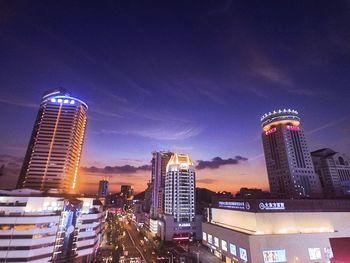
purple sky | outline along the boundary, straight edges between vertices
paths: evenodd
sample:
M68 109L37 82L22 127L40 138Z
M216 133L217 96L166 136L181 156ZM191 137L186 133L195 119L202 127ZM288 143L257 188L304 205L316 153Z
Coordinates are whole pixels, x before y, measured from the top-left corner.
M70 90L73 96L79 97L89 105L89 119L82 163L86 167L120 166L125 165L140 166L148 164L153 150L173 150L190 154L194 160L210 160L215 157L226 159L241 156L249 159L235 164L224 164L214 168L197 170L198 185L213 189L234 191L243 186L268 187L260 137L260 116L266 112L280 108L293 108L299 111L311 150L326 147L349 154L350 110L349 106L350 18L350 3L345 1L233 1L177 1L172 4L154 0L143 4L132 1L121 3L110 1L90 3L75 1L42 2L16 1L0 1L0 113L0 155L9 155L0 159L6 166L7 173L0 179L7 184L14 181L17 170L8 163L20 163L28 143L42 93L49 89L62 86ZM136 189L143 190L149 177L149 171L139 170L135 172L111 173L112 189L116 191L121 183L132 183ZM89 184L81 182L82 189L96 190L95 182L104 174L81 172L81 181L88 178Z

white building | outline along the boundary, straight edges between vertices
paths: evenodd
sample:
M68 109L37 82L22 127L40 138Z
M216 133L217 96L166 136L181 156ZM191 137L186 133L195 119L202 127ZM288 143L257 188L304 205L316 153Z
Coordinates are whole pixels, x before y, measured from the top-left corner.
M201 217L196 216L195 205L195 168L192 161L188 155L174 153L167 164L165 182L165 211L162 220L159 221L160 233L161 238L168 241L173 240L191 240L192 238L201 237L200 227Z
M350 200L279 200L245 199L247 200L220 201L211 208L208 208L207 217L207 222L203 223L202 228L203 243L214 255L226 262L247 262L254 263L258 262L269 263L277 262L310 263L322 263L335 262L349 262L350 254L349 248L350 242Z
M333 197L350 196L350 160L348 156L344 154L336 152L329 148L325 148L312 152L311 153L312 158L316 173L319 175L325 196L328 197Z
M95 255L100 244L104 225L105 215L102 208L102 204L98 199L73 196L43 196L41 192L27 189L9 191L0 191L0 262L73 262L93 262Z
M300 123L300 119L296 110L285 109L271 112L262 116L261 120L262 130L262 138L268 175L271 194L275 197L280 198L289 198L322 197L322 190L319 178L315 172L311 157L306 141L305 135Z

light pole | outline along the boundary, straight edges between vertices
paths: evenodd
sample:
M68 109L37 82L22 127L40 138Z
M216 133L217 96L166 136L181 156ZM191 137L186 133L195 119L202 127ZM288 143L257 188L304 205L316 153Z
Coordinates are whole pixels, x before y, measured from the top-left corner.
M199 263L200 262L199 257L200 252L198 251L195 252L197 256L197 263Z
M173 253L169 251L166 253L171 254L171 263L174 263L173 257L174 257ZM169 260L170 262L170 259Z

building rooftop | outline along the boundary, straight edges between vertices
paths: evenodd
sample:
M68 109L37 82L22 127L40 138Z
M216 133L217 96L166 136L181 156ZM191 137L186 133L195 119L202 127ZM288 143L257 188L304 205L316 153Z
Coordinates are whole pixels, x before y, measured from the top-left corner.
M333 150L329 148L322 148L324 149L320 149L312 152L311 153L312 156L323 157L327 157L332 156L337 153Z

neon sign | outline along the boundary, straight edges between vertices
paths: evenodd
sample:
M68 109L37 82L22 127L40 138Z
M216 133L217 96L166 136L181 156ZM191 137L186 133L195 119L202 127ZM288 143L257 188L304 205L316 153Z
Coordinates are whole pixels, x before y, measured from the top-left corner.
M300 127L298 126L291 125L287 125L287 130L298 131L300 130Z
M264 135L269 135L275 132L276 132L276 128L274 128L276 127L272 128L264 133L266 134Z

